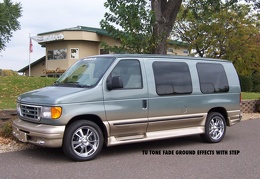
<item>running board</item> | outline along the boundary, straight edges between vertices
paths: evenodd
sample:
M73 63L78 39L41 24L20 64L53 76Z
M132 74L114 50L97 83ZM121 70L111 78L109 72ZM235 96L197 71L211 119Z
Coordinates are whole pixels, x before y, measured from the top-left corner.
M118 137L112 136L108 137L108 139L107 146L111 146L124 144L140 142L155 140L160 139L164 139L176 137L191 135L197 134L201 134L205 132L205 131L204 127L188 127L190 128L175 129L162 131L148 132L144 134L134 135L130 136Z

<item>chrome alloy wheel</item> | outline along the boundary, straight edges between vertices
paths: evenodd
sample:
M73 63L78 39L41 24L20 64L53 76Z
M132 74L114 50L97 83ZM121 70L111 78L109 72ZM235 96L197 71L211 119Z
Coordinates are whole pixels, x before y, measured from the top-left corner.
M214 140L219 140L223 135L225 131L225 125L222 118L218 116L216 116L210 120L209 129L209 136Z
M87 157L93 155L98 148L99 144L99 136L96 130L90 126L82 126L79 128L73 133L71 142L72 148L76 155L80 156L81 157Z

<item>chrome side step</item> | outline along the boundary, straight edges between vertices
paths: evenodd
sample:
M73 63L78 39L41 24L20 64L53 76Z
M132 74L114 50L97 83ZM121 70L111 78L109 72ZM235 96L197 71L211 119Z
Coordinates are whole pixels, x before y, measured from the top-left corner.
M108 137L108 139L107 146L111 146L124 144L131 143L141 142L155 140L159 139L163 139L177 137L204 133L205 131L204 127L203 126L201 127L192 127L179 129L175 129L162 131L148 132L145 134L140 134L136 135L128 136L121 137L113 136Z

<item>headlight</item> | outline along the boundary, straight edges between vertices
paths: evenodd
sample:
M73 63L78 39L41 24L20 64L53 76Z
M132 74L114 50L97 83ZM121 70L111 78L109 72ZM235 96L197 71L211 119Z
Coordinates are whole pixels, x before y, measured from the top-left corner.
M20 105L21 104L17 103L17 114L20 115Z
M46 118L58 119L61 115L62 113L62 108L60 107L54 106L56 107L42 107L41 110L41 115L39 116Z

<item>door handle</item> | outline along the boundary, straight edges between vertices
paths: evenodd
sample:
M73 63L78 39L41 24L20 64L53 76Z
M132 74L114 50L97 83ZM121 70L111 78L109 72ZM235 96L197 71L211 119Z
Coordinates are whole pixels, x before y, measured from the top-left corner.
M145 109L146 111L147 107L147 100L142 100L142 105L144 110Z

